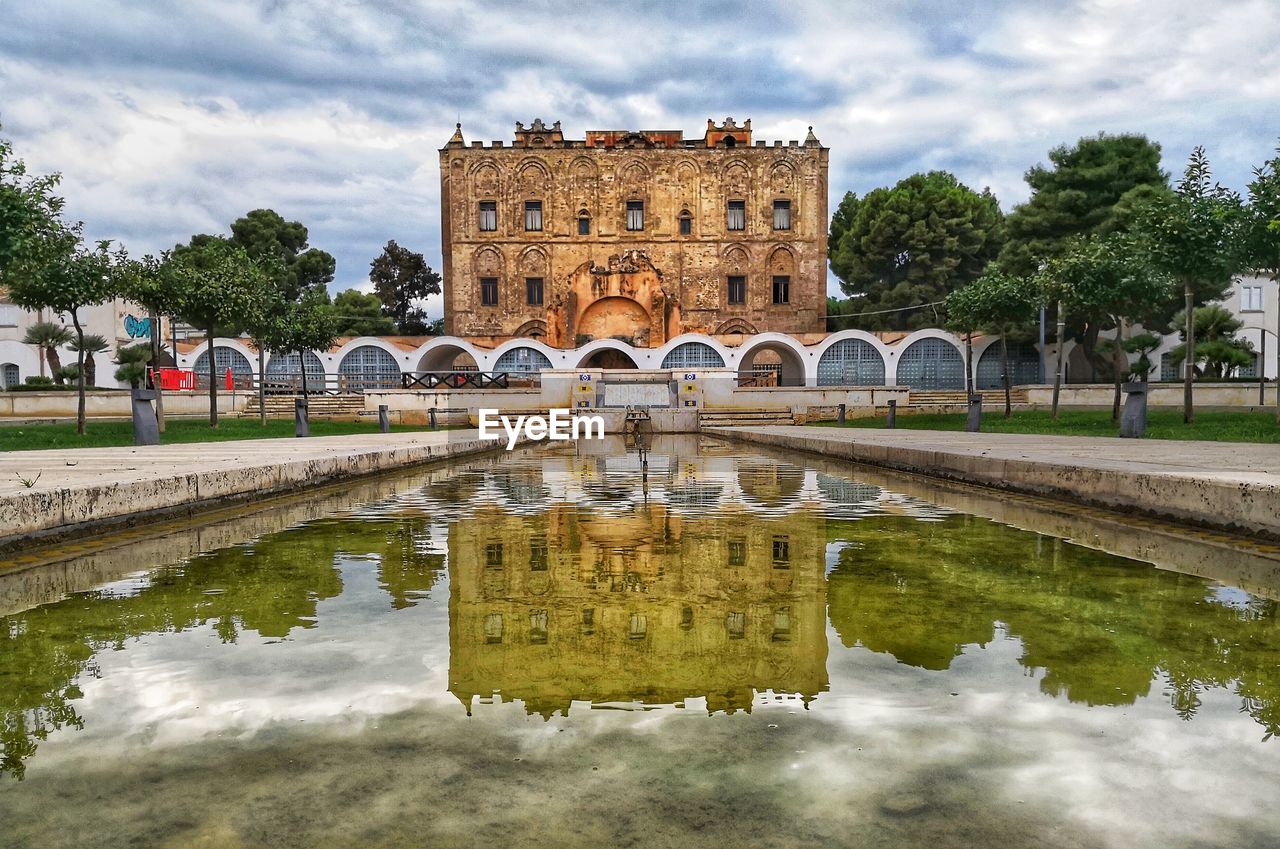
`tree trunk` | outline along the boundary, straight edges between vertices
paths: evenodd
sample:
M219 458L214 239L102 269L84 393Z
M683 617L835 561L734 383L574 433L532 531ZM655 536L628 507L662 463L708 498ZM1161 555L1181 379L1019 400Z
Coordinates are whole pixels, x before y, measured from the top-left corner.
M61 384L62 380L60 373L62 366L56 346L50 345L45 349L50 371L50 376L56 383Z
M1009 369L1009 365L1006 334L1002 332L1001 337L1001 350L1002 360L1003 382L1005 401L1005 408L1004 417L1007 419L1011 418L1011 377Z
M258 344L258 389L260 413L260 425L265 427L267 423L267 419L265 409L265 351L260 341Z
M94 352L86 352L82 354L83 360L83 365L82 367L85 372L85 379L84 383L88 386L96 386L96 361Z
M214 328L211 324L208 330L208 344L207 348L209 369L210 428L218 428L217 391L217 371L214 342Z
M159 433L165 432L165 423L163 397L163 391L160 381L156 379L162 345L160 318L154 310L150 315L150 337L152 353L151 367L153 378L153 387L156 393L155 406Z
M972 331L966 333L966 348L965 357L966 379L966 395L972 395L974 390L973 375L972 352ZM966 404L968 403L966 398Z
M308 383L306 370L305 351L299 350L299 359L301 367L302 391L304 399L308 397L309 393Z
M1112 354L1113 391L1112 423L1119 422L1121 399L1121 393L1122 371L1124 367L1124 353L1122 348L1123 338L1123 320L1119 317L1115 317L1116 331Z
M1185 331L1186 335L1184 365L1184 423L1189 424L1193 422L1194 415L1193 402L1193 383L1195 356L1194 339L1194 293L1190 279L1184 282L1185 322Z
M77 387L78 395L77 418L77 433L82 436L85 434L86 414L84 346L84 333L75 310L73 307L71 314L77 337Z
M1054 385L1052 399L1052 419L1057 422L1064 358L1063 352L1065 329L1065 304L1060 300L1057 305L1057 315L1056 319L1057 337L1055 357L1056 361Z

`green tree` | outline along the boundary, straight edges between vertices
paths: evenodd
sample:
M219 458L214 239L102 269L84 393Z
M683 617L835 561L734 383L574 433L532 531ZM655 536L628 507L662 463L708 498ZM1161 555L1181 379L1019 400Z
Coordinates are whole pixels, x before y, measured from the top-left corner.
M304 357L307 351L328 349L336 338L333 310L322 290L313 289L303 292L297 301L288 301L273 292L269 307L271 318L258 324L258 332L254 335L265 348L277 353L297 353L302 366L302 388L304 398L309 394L308 376Z
M940 304L950 292L977 278L1000 250L1004 222L996 199L988 190L977 194L946 172L935 171L906 178L891 188L878 188L861 199L848 192L833 217L829 246L831 266L846 294L862 296L850 304L856 311L877 314L854 320L857 327L907 329L936 323L939 314L926 308Z
M23 337L24 343L34 346L39 350L41 377L45 372L45 363L48 362L51 372L55 375L62 370L58 348L72 341L74 334L68 329L54 322L37 322L28 328Z
M265 275L242 248L218 237L195 237L190 245L177 248L162 261L162 272L168 279L164 284L173 295L176 314L189 323L206 331L209 387L210 427L218 427L216 358L215 343L219 327L242 327L252 322L265 307L265 294L269 285Z
M377 295L363 293L354 289L349 289L337 294L334 299L335 328L338 336L369 336L390 335L396 333L396 323L384 313L383 304Z
M413 252L390 240L379 257L372 261L369 276L384 313L394 319L398 333L405 335L423 335L429 333L429 323L424 309L417 305L418 301L441 292L441 277L427 265L422 254Z
M298 300L303 292L326 287L335 278L336 264L333 256L322 250L308 246L308 229L298 221L287 221L272 209L256 209L232 223L230 242L239 247L271 277L276 286L288 300Z
M160 363L163 349L161 316L171 317L177 310L177 298L171 288L172 278L163 272L161 261L152 255L146 255L141 260L131 261L123 276L122 296L147 310L150 321L150 363ZM156 414L160 433L165 431L164 399L161 385L156 384Z
M1117 204L1124 210L1137 198L1167 190L1169 176L1160 169L1161 147L1140 134L1100 135L1079 139L1074 146L1060 145L1049 152L1050 167L1038 164L1024 174L1032 193L1027 201L1016 206L1006 219L1006 241L1000 254L1001 266L1012 272L1031 276L1042 263L1065 252L1074 238L1116 228Z
M61 219L65 201L55 194L61 175L32 175L28 173L24 162L14 156L11 141L0 137L0 285L7 287L33 273L52 259L67 253L79 242L79 236Z
M110 349L106 338L98 334L85 334L83 341L84 364L86 383L90 386L96 386L96 363L94 359L94 355L105 352ZM69 346L73 351L80 352L80 342L72 341Z
M1252 345L1246 341L1234 338L1244 323L1232 316L1230 311L1218 304L1197 308L1194 312L1194 337L1196 341L1193 351L1194 361L1191 370L1200 375L1213 378L1226 378L1237 369L1251 365L1255 361ZM1185 328L1179 331L1184 343L1170 350L1170 361L1177 366L1187 359L1186 332ZM1180 324L1184 317L1179 313Z
M1247 260L1251 269L1270 278L1280 285L1280 149L1276 149L1276 155L1254 170L1254 180L1248 185L1249 201ZM1280 373L1277 373L1277 386L1276 419L1280 423ZM1280 363L1280 325L1276 329L1277 363ZM1265 373L1265 364L1259 369L1260 377Z
M1111 358L1110 369L1113 381L1113 422L1119 418L1122 379L1130 370L1125 332L1135 324L1164 324L1161 317L1172 297L1172 280L1155 267L1146 253L1144 243L1133 235L1117 231L1106 234L1077 238L1046 266L1060 283L1058 298L1069 312L1084 316L1097 327L1109 326L1114 329L1115 339L1101 346Z
M131 387L138 388L144 386L148 364L152 362L153 350L151 344L146 341L117 347L115 361L119 367L114 375L117 380L129 383Z
M1182 285L1184 303L1186 360L1196 364L1194 314L1196 305L1222 298L1246 257L1242 242L1243 211L1239 195L1213 182L1210 166L1203 147L1197 147L1191 155L1187 166L1173 193L1154 197L1135 211L1135 229L1143 239L1153 268ZM1193 368L1186 368L1184 383L1184 422L1193 422Z
M1019 337L1026 333L1038 311L1039 293L1031 279L1006 273L994 266L971 284L950 294L946 300L947 313L951 321L969 331L980 329L998 335L1000 340L1005 401L1005 418L1011 417L1011 378L1008 359L1008 340L1010 336Z
M70 242L64 234L58 240L65 250L44 253L38 265L29 267L9 284L10 295L15 303L28 309L48 309L69 314L75 330L75 348L77 352L77 433L83 435L85 431L85 333L79 317L79 310L110 300L117 295L120 287L119 268L128 261L122 249L112 254L109 241L101 241L92 249L79 242L80 225L65 230L76 238Z

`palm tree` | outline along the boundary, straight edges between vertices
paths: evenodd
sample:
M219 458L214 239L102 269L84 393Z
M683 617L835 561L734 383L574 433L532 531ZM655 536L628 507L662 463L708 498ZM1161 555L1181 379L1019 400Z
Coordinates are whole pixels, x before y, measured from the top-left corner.
M95 334L89 334L84 336L83 342L86 386L96 386L96 366L94 355L109 350L109 344L103 336ZM68 346L72 351L78 351L81 346L73 339Z
M45 376L45 363L47 358L50 370L57 381L61 366L57 348L66 344L74 338L74 334L68 329L54 322L39 322L29 327L24 336L24 343L36 346L41 354L40 360L41 376Z

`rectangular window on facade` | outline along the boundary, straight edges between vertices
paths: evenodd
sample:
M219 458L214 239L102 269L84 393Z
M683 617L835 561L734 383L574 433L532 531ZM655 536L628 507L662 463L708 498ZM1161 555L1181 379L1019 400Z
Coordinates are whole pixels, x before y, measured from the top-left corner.
M776 568L786 568L790 561L789 537L780 535L773 538L773 561Z
M527 300L527 305L542 305L544 296L544 282L542 277L530 277L526 278Z
M691 217L686 216L679 219L679 234L685 236L691 235L692 229L692 221Z
M532 609L529 611L530 633L530 644L546 644L548 640L548 614L546 609Z
M485 277L480 279L480 284L481 304L485 306L496 306L498 303L498 279L494 277Z
M791 202L788 200L775 200L773 204L773 228L776 230L791 230Z
M495 613L486 615L485 622L485 637L486 643L493 644L497 644L502 642L504 626L503 617L501 613Z
M485 563L487 568L501 569L503 565L504 543L491 543L486 545L485 552Z
M627 219L626 226L627 231L640 231L644 229L644 205L643 201L628 201L626 205Z
M743 567L746 563L746 552L747 548L745 539L732 539L727 541L727 549L728 565L731 567Z
M746 277L735 275L728 277L728 303L732 305L745 303Z
M497 230L497 205L495 201L481 201L479 205L479 230L488 232Z
M590 227L590 217L583 216L578 218L578 234L582 236L590 235L591 230Z
M741 612L729 612L726 617L726 626L728 633L729 639L740 639L744 637L745 633L745 613Z
M1241 310L1246 312L1259 311L1263 311L1263 291L1261 286L1244 286L1241 290Z
M790 276L773 276L773 304L789 304Z
M731 231L741 231L745 229L745 201L731 201L728 203L727 218L727 229Z
M529 566L531 571L546 571L548 567L548 545L545 537L539 537L532 540L530 547Z
M524 225L526 231L540 231L543 229L542 218L542 205L541 201L526 201L524 205Z
M0 327L18 327L19 309L15 304L0 303Z

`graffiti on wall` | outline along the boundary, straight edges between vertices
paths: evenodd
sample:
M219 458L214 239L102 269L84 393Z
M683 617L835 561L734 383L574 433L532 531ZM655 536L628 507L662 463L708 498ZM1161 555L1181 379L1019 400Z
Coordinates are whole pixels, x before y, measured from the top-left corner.
M149 338L151 334L151 318L149 317L140 319L131 314L124 316L124 328L126 335L130 338Z

